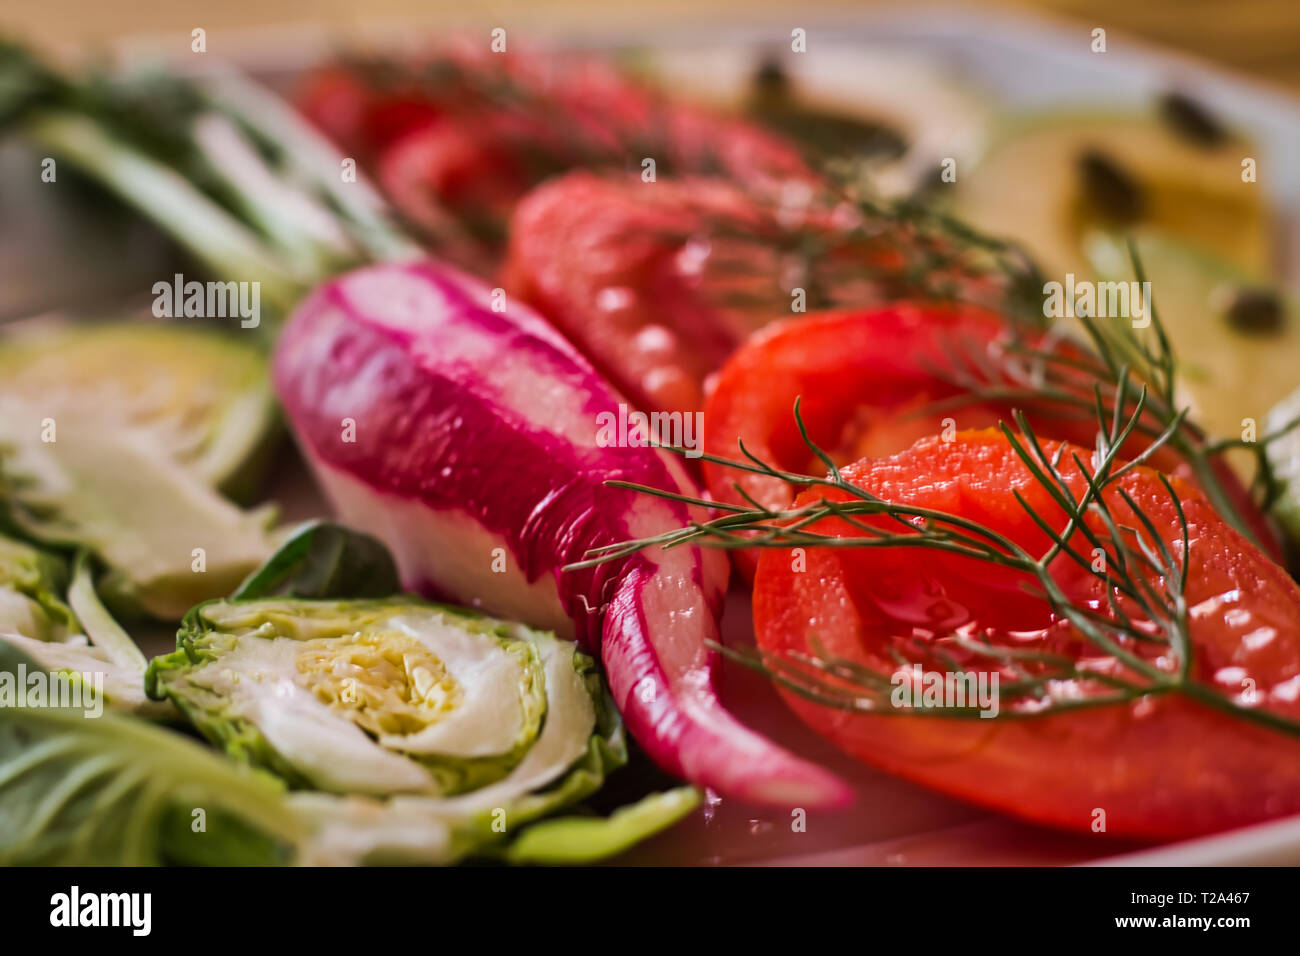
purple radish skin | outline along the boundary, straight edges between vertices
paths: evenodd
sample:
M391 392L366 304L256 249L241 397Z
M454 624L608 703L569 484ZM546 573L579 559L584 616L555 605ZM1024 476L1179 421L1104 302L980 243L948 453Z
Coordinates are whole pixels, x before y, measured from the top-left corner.
M729 569L725 553L697 548L649 551L592 568L562 572L591 548L678 528L691 517L685 505L604 485L611 478L698 495L676 456L648 447L603 447L597 443L599 412L616 410L622 399L574 348L541 318L515 302L495 312L492 289L439 263L419 262L369 267L329 281L298 307L280 336L274 363L275 386L304 455L343 520L384 540L392 550L407 587L571 636L601 658L611 690L631 734L663 769L724 796L782 807L838 806L850 801L850 789L834 775L789 753L735 721L718 702L713 686L718 620Z

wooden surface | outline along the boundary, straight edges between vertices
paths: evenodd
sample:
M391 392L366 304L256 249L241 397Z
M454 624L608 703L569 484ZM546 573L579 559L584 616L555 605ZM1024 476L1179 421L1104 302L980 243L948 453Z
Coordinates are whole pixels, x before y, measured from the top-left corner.
M247 29L313 27L326 39L400 30L409 36L417 28L431 32L496 25L534 33L576 31L642 24L659 27L698 25L701 29L724 30L728 22L783 21L816 15L821 17L889 5L869 0L593 0L227 0L5 0L0 6L0 29L53 50L77 55L136 36L174 37L185 49L194 26L208 30L210 51ZM1300 0L948 0L947 7L1025 10L1107 29L1111 36L1126 34L1183 51L1294 91L1300 91ZM942 9L928 9L920 3L904 5L924 16L942 16Z

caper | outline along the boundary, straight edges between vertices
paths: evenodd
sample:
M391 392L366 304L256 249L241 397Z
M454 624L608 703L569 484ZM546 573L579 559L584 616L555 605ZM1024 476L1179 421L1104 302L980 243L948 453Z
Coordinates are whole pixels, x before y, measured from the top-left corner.
M1178 92L1169 92L1159 97L1158 108L1160 117L1178 134L1190 142L1203 147L1212 147L1220 145L1228 139L1228 133L1221 123L1199 103L1186 95Z
M752 80L753 95L757 101L770 103L787 99L790 94L790 80L783 66L774 56L765 56L755 71Z
M1237 331L1252 335L1272 335L1281 332L1285 321L1284 307L1280 296L1271 289L1256 287L1243 287L1233 291L1231 298L1225 310L1225 318Z
M1095 149L1087 149L1079 156L1079 169L1085 197L1104 218L1119 224L1129 224L1141 218L1145 205L1144 195L1140 184L1112 159Z
M753 76L749 110L765 124L802 144L809 155L816 160L842 156L865 157L886 160L899 158L905 153L908 145L901 133L884 123L809 106L800 100L790 77L776 56L770 54L761 61Z

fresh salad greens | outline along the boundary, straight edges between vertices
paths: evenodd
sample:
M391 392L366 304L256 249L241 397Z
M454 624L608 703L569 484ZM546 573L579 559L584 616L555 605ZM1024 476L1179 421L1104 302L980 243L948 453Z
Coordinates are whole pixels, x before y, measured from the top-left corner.
M103 707L0 706L0 863L182 864L447 864L472 855L519 863L583 862L608 856L677 821L696 806L698 794L689 787L654 794L605 818L587 815L537 821L587 800L628 757L623 726L592 661L549 633L400 595L392 560L377 540L324 521L302 526L231 598L201 603L184 618L175 652L154 659L147 670L129 638L97 601L84 554L78 560L68 600L89 635L50 643L19 634L0 633L0 686L16 687L42 671L85 681L102 674ZM15 542L2 572L28 590L58 582L59 561ZM142 719L180 716L192 723L219 751ZM66 628L76 626L71 610L59 602ZM24 570L44 558L39 580Z
M254 600L209 602L193 610L180 630L177 652L153 660L146 683L150 695L172 699L207 738L237 759L268 768L292 784L345 793L424 793L450 795L491 784L515 796L514 776L523 773L525 790L539 774L562 771L583 749L595 726L594 706L586 682L592 662L577 656L573 645L519 626L401 599L357 601Z

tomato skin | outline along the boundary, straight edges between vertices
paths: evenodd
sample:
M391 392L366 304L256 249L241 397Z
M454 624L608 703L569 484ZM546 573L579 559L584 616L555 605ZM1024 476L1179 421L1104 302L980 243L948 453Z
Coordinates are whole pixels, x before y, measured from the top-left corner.
M931 269L918 279L922 243L889 220L864 224L859 209L826 195L791 205L714 178L662 179L649 185L635 175L615 177L575 171L531 190L514 212L502 281L506 288L525 298L574 341L633 402L645 410L694 411L703 407L709 376L757 330L791 315L794 287L828 306L871 307L915 295L942 274ZM958 287L980 301L1003 298L1007 292L992 275L943 273L943 285Z
M488 53L480 43L455 43L406 62L357 63L322 68L307 79L297 95L298 108L334 141L375 171L380 184L399 212L436 242L447 240L449 219L461 218L460 227L499 254L512 208L529 188L572 169L594 169L641 174L643 158L655 158L658 176L710 173L764 193L775 193L792 180L812 186L821 182L794 145L742 118L679 102L594 56Z
M924 410L928 404L962 395L951 374L960 355L975 355L996 361L1011 338L1009 321L996 313L976 306L901 301L884 307L814 314L769 325L739 348L718 373L704 408L704 451L726 458L740 458L739 442L759 458L789 472L818 475L826 473L800 436L792 410L796 397L810 438L839 464L900 451L922 437L1013 422L1013 410L1024 410L1037 435L1093 447L1097 428L1094 413L1063 417L1060 407L1018 401L981 401L941 410ZM759 502L779 510L794 501L795 488L780 480L705 462L703 475L714 500L742 504L735 483ZM1269 523L1231 470L1216 460L1215 475L1254 534L1276 559L1282 551ZM1149 463L1171 474L1190 477L1186 464L1166 445ZM751 578L757 557L735 551L737 566ZM1081 374L1072 389L1091 400L1092 382ZM1042 343L1044 336L1027 330L1021 333L1024 344ZM1132 456L1143 443L1135 437L1125 449ZM1063 353L1072 346L1059 342L1053 347Z
M642 184L637 176L615 179L581 171L543 185L529 194L514 212L502 285L537 308L640 408L695 412L704 406L703 379L726 359L751 328L700 295L698 274L686 251L694 234L707 235L706 222L719 215L741 220L753 216L749 200L732 185L706 179Z
M793 412L796 397L811 440L841 463L902 450L923 436L940 434L948 417L960 430L996 424L998 410L980 403L948 411L918 414L922 405L961 394L961 388L944 381L937 371L953 364L945 357L952 351L973 347L981 353L1007 333L1007 322L995 313L973 307L950 307L925 303L900 303L882 308L822 313L772 324L749 340L719 372L705 408L705 451L722 457L739 458L739 440L758 457L788 471L818 475L825 471L801 438ZM710 491L717 500L740 503L733 481L768 507L787 507L794 499L794 488L781 480L705 463Z
M857 758L933 789L1037 823L1090 833L1103 809L1106 834L1149 840L1186 838L1300 812L1300 739L1210 708L1180 695L1149 695L1132 702L1038 717L973 719L865 715L830 709L783 690L783 697L805 723ZM857 549L808 548L801 572L786 549L764 550L755 580L754 617L759 646L767 653L809 652L810 632L831 653L890 673L885 644L915 624L908 616L928 612L915 597L941 588L947 624L963 616L979 628L1044 630L1034 645L1075 656L1101 653L1064 625L1054 625L1045 601L1009 603L1015 576L992 565L923 548ZM1291 719L1300 718L1300 587L1220 518L1200 493L1183 481L1172 479L1187 516L1191 559L1187 591L1196 677L1232 695L1253 683L1263 707ZM1036 553L1048 540L1015 503L1012 488L1061 527L1065 520L1001 435L987 431L959 433L951 443L928 437L896 456L859 462L843 470L846 479L889 500L930 507L978 520ZM1169 542L1178 540L1176 513L1154 472L1140 467L1120 480ZM1053 575L1073 601L1099 599L1102 585L1063 561ZM1124 507L1112 491L1107 497L1119 517ZM821 490L802 494L799 504L822 494ZM835 534L859 533L841 523ZM1082 483L1075 473L1071 483L1077 495Z
M794 473L820 475L827 469L807 448L792 411L796 397L809 438L840 464L901 451L922 437L965 429L991 427L1012 417L1010 404L979 402L939 411L923 410L927 404L961 395L963 390L940 374L953 366L952 354L964 351L984 354L1008 339L1008 321L996 313L975 306L901 302L881 308L816 314L771 325L745 343L720 370L705 406L704 451L730 459L740 458L739 443L762 460ZM744 502L734 485L773 510L791 506L796 489L781 480L705 462L703 471L713 499L738 504ZM1088 443L1096 431L1090 415L1087 420L1055 420L1048 434ZM752 579L758 556L744 551L732 553L739 570Z
M314 71L307 76L294 93L294 107L335 144L345 149L356 150L363 146L365 118L373 99L373 93L361 79L350 70L337 66L329 66Z
M491 234L504 222L526 185L526 176L515 156L459 120L448 120L415 127L394 141L383 151L377 163L376 177L380 187L407 219L430 235L446 234L450 215L454 215L466 223L486 223Z

